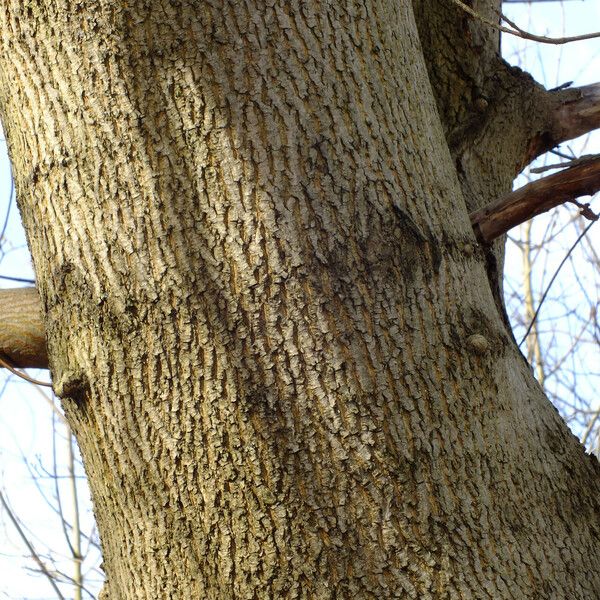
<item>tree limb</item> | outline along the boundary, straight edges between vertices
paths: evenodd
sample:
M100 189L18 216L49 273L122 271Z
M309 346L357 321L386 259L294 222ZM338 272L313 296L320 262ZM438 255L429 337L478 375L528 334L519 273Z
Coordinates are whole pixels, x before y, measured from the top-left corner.
M600 159L595 158L526 185L481 209L471 213L470 218L475 232L480 241L489 243L512 228L543 212L584 195L591 195L600 190ZM587 205L579 205L586 217L595 219L598 217L593 214Z
M40 301L36 288L31 287L26 288L6 289L0 290L0 354L4 356L15 366L21 368L48 368L48 360L45 337L45 331L42 316Z
M555 95L554 109L549 111L548 118L548 125L531 139L527 153L525 164L527 164L537 157L561 143L585 134L600 127L600 83L597 83L577 88L545 92L550 98Z
M565 101L559 107L556 112L556 121L557 125L556 134L559 142L574 138L600 127L600 83L596 83L571 90L575 95L574 99Z

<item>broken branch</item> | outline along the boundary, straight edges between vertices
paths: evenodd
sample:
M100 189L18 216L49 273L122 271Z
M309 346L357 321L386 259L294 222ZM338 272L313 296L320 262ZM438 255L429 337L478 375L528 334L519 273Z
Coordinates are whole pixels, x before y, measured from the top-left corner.
M470 218L475 234L481 242L489 243L514 227L565 202L574 201L581 196L595 194L600 188L600 159L587 161L526 185L481 209L471 213ZM597 218L587 206L583 206L586 210L584 216Z
M565 100L559 107L555 115L556 125L555 131L556 143L577 137L600 127L600 83L597 83L568 90L569 93L574 93L575 97L569 100Z
M546 122L531 139L525 154L523 165L529 164L533 160L545 152L550 151L561 143L578 137L600 127L600 82L591 85L563 90L545 92L546 97L555 106L549 110ZM543 100L536 105L543 106Z
M20 368L48 368L48 359L46 347L45 333L39 296L35 287L8 289L0 290L0 355L6 357L12 366Z

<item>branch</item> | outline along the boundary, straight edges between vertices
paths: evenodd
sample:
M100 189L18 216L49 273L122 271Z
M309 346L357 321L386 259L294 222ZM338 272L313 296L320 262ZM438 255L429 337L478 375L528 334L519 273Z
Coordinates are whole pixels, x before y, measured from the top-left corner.
M566 202L575 202L577 197L595 194L600 188L600 159L594 158L524 186L479 210L471 213L470 218L476 235L481 242L489 243L512 228L539 214ZM597 219L588 206L577 203L585 216L593 220Z
M600 32L592 32L587 34L583 34L575 36L571 36L554 38L533 34L524 30L511 20L503 13L499 12L500 19L508 24L513 29L503 28L500 25L501 31L527 40L550 44L559 45L592 39L600 37Z
M45 337L45 333L39 297L35 287L8 289L0 290L0 355L5 356L12 365L21 368L48 368L48 360Z
M571 100L565 100L556 112L556 137L555 141L558 143L577 137L599 127L600 127L600 83L593 84L573 89L568 91L575 93L575 97Z
M561 143L578 137L600 127L600 82L591 85L570 89L551 90L543 93L547 100L541 98L533 105L538 113L543 114L546 109L548 111L541 128L532 136L525 154L524 166L542 154L554 148ZM550 101L550 108L544 109L547 101Z
M31 557L38 566L40 570L46 577L53 588L57 596L61 600L65 600L65 599L57 585L55 579L43 562L31 543L16 517L9 506L2 492L0 492L0 502L14 526L23 542L27 547L31 555Z
M596 32L575 36L556 38L551 38L530 33L522 29L509 19L503 14L499 12L499 18L510 25L510 27L505 27L486 18L467 5L461 0L450 0L457 6L472 17L489 26L502 32L519 37L524 39L543 43L559 45L579 41L591 39L600 37L600 32Z

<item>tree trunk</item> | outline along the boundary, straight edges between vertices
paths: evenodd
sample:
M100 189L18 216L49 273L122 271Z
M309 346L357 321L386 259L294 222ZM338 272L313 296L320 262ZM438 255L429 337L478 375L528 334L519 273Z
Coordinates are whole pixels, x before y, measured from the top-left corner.
M1 11L0 106L44 310L52 380L80 446L92 490L107 575L104 598L118 599L387 598L596 598L600 584L599 471L544 396L498 315L486 273L486 259L471 230L465 189L490 189L490 174L457 169L457 145L433 93L410 1L365 2L282 1L141 2L4 0ZM514 167L521 155L501 161Z

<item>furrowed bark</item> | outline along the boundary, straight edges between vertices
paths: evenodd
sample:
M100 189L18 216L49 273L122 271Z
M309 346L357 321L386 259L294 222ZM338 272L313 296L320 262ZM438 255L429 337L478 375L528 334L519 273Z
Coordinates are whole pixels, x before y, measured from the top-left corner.
M198 2L35 2L11 0L0 8L0 107L44 309L53 375L89 475L108 578L104 594L113 600L401 598L592 598L600 583L598 470L544 397L498 317L428 78L410 2L227 1ZM451 29L446 54L461 40ZM479 186L496 185L484 171Z
M586 174L581 181L577 173L569 170L554 176L542 184L520 190L473 213L471 219L477 229L485 233L483 239L488 243L506 231L534 215L580 195L596 192L592 165L584 168ZM0 318L3 322L0 352L4 353L18 367L47 368L47 358L44 335L36 291L0 291ZM586 133L600 126L600 83L587 86L554 92L547 92L556 106L549 121L551 125L544 132L536 134L530 145L526 162L560 143ZM483 76L479 76L479 84L473 79L474 93L470 100L478 111L495 99L486 97L482 87ZM543 197L550 192L553 185L557 185L556 203L544 202ZM467 62L461 57L462 65L471 64L481 67L482 61ZM445 94L437 98L447 102L451 95ZM457 79L452 79L453 91L457 92ZM568 183L569 173L579 180ZM492 33L493 45L497 44L496 35ZM496 211L503 209L502 216L496 216ZM530 88L538 95L540 88ZM450 71L446 68L442 72L447 76ZM535 114L540 115L539 104ZM431 31L431 21L426 24ZM458 56L454 47L453 57ZM487 225L494 220L494 226Z

